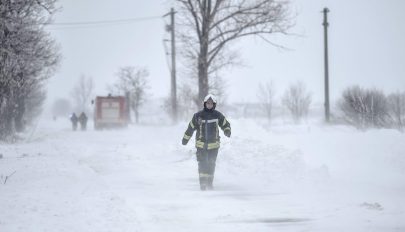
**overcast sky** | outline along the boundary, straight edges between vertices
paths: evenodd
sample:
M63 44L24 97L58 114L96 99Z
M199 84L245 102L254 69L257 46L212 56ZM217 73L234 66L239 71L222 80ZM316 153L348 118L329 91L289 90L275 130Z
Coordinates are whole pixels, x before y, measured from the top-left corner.
M405 91L405 0L357 0L353 1L345 0L296 0L291 3L292 10L297 13L296 25L291 32L302 36L275 36L272 40L291 49L281 50L257 38L252 38L235 43L234 48L239 50L245 67L236 67L224 73L223 78L227 83L228 102L255 102L258 84L273 81L275 88L279 97L289 85L299 80L305 83L308 90L312 92L315 102L323 102L323 44L322 9L327 6L330 10L329 16L329 53L331 101L336 101L347 86L358 85L365 87L376 87L388 92ZM135 1L131 0L82 0L78 1L68 0L60 0L59 4L62 8L54 17L55 23L111 20L150 17L157 18L112 25L82 26L71 27L55 25L47 27L60 46L63 58L57 73L48 82L48 95L50 103L56 98L69 98L71 90L82 74L94 78L96 86L95 95L107 95L106 85L114 82L118 68L125 66L137 66L149 68L150 73L149 82L153 98L169 96L170 86L170 74L162 40L169 38L163 27L169 20L158 17L168 12L171 6L170 1L162 0Z

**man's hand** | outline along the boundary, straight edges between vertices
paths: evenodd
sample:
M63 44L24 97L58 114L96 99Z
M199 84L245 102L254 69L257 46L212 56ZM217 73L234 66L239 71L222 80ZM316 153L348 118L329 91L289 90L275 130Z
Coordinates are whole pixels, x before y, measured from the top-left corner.
M225 136L230 137L231 135L231 131L229 130L225 130L224 132Z
M186 145L188 142L189 141L183 138L182 141L182 145Z

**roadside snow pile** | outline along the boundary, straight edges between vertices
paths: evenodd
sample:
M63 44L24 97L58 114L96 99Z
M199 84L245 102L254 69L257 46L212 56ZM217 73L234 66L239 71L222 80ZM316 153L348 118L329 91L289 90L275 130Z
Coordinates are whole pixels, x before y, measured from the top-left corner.
M229 175L237 176L239 181L243 183L249 183L251 184L257 182L261 185L269 185L282 181L299 181L305 176L305 163L300 150L290 150L285 147L276 144L268 143L258 140L241 138L240 136L235 136L229 144L230 145L224 147L218 159L218 166L224 165L226 170L224 171ZM222 172L222 167L220 167L218 171Z

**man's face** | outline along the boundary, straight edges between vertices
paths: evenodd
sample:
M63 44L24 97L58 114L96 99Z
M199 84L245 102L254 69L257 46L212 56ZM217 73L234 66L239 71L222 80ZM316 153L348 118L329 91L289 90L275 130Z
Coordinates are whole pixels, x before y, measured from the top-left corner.
M206 103L207 110L208 109L212 109L214 104L212 99L208 99Z

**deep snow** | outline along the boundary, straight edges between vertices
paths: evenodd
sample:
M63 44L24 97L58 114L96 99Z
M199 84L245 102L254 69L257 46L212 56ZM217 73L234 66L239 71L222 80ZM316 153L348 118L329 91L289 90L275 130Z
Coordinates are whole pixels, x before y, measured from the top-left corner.
M395 130L375 130L361 131L345 126L326 126L316 121L297 125L274 122L271 126L258 120L229 118L232 125L232 135L230 139L223 136L217 166L214 191L200 192L198 184L197 165L193 140L186 146L181 146L181 140L188 122L182 122L174 126L134 125L125 130L94 131L91 127L88 131L71 131L68 119L45 123L41 121L35 129L25 134L25 141L17 144L0 144L0 232L29 231L190 231L196 232L239 231L405 231L405 135Z

